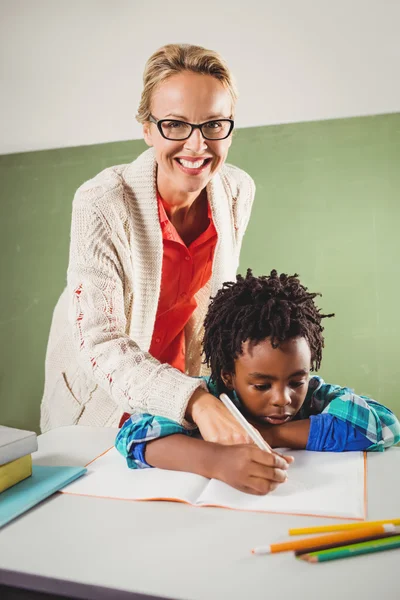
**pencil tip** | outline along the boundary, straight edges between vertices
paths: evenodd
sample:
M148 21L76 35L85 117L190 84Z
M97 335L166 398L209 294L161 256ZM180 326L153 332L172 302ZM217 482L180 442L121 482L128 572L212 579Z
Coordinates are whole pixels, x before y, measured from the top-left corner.
M314 564L319 562L318 559L319 558L315 556L311 556L310 558L309 556L308 562L312 563Z
M256 555L262 555L269 554L271 553L271 549L268 547L258 547L260 548L256 548L252 549L252 553Z
M296 558L300 560L306 561L307 560L307 556L309 555L303 554L301 555L297 555Z

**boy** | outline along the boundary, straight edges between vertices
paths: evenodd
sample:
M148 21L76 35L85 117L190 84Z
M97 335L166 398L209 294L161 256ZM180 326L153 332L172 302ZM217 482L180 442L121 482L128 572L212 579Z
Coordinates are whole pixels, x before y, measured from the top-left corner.
M333 452L357 450L381 451L400 441L400 423L392 412L372 399L354 394L350 389L324 383L319 376L310 377L310 371L319 370L324 346L322 319L335 316L322 314L313 301L318 294L308 292L295 275L289 276L272 271L270 276L254 277L249 269L245 278L238 274L236 282L226 282L211 303L205 320L203 345L206 363L211 369L211 375L207 383L210 391L218 397L221 392L227 393L272 448L284 447ZM145 414L130 416L117 435L116 446L132 468L156 467L188 471L219 479L243 491L264 495L286 480L286 471L291 459L274 453L268 454L251 445L224 446L196 439L194 433L165 418Z

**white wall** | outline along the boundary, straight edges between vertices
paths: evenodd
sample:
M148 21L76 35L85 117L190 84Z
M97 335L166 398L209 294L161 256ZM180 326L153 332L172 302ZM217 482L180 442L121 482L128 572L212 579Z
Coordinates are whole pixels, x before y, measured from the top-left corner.
M240 127L400 111L400 0L199 0L0 0L1 101L0 153L5 153L115 141L141 137L141 130L134 117L141 89L141 78L145 61L154 50L167 42L190 42L218 50L227 60L237 79L241 95L236 124Z

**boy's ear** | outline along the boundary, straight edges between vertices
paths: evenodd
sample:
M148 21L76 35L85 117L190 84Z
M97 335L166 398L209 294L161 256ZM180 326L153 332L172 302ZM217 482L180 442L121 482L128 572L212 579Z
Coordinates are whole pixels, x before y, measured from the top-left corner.
M233 388L233 376L232 374L227 372L221 371L221 378L223 382L227 389L232 390Z

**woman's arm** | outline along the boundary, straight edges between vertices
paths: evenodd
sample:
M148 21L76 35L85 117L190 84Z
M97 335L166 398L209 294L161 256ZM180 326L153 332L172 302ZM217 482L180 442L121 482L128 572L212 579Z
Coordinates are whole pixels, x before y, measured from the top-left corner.
M78 197L74 202L72 222L70 258L68 273L68 289L70 297L69 319L72 327L75 344L75 351L80 365L91 379L107 392L124 412L149 413L161 415L191 427L184 419L187 403L196 389L201 388L207 391L204 381L186 375L166 364L162 364L145 351L128 335L126 311L132 307L125 306L126 300L124 293L126 282L121 255L124 249L115 247L109 227L94 206L90 206ZM119 224L113 224L114 229Z

